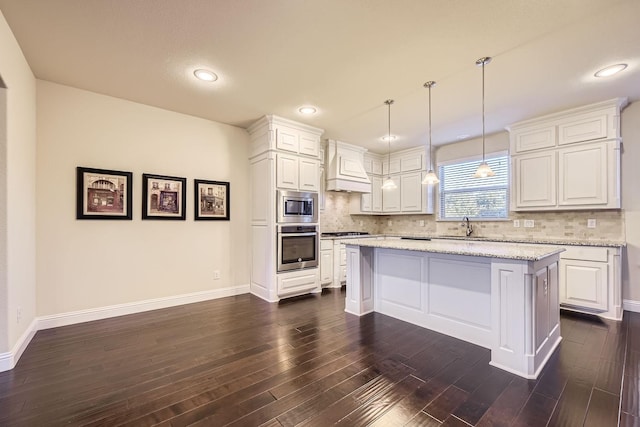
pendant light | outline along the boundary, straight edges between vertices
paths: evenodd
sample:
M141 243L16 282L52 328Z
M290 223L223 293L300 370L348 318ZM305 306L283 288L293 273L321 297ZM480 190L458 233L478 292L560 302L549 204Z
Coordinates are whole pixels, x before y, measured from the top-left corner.
M485 106L484 102L485 98L485 78L484 71L485 65L491 62L491 57L482 57L476 61L476 65L482 66L482 161L474 175L475 178L480 178L491 177L495 175L495 174L485 160Z
M388 138L387 136L388 144L388 172L389 174L387 178L384 182L381 188L385 190L391 190L397 188L396 184L390 175L390 154L391 136L390 127L391 115L390 110L391 112L391 106L395 101L391 99L389 99L384 102L388 107Z
M424 87L428 89L429 123L429 142L428 149L429 169L422 182L422 184L426 184L431 185L439 183L439 180L436 174L434 173L432 165L432 142L431 109L431 88L437 83L434 81L429 81L424 83Z

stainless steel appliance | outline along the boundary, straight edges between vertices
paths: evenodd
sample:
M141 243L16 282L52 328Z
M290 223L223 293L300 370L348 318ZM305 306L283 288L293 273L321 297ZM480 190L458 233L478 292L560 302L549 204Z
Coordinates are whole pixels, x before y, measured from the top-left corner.
M318 267L319 241L317 226L313 225L278 225L277 242L277 271L279 272Z
M318 223L318 215L317 211L318 205L318 197L317 193L278 190L277 195L277 223Z

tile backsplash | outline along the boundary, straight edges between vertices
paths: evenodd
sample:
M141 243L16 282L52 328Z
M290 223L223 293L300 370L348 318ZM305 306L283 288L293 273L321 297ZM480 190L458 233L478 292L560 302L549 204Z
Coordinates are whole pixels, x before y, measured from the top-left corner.
M624 211L620 210L601 210L598 211L510 212L508 221L472 221L474 236L492 238L519 238L571 240L602 240L625 241ZM436 215L403 215L383 216L349 215L349 205L350 195L346 193L327 192L325 210L319 214L321 231L367 231L373 234L421 235L441 235L464 236L465 230L461 221L436 221ZM596 228L587 228L587 219L596 219ZM534 220L534 228L524 228L524 220ZM521 227L514 227L513 220L519 220ZM420 226L420 221L424 221L424 226Z

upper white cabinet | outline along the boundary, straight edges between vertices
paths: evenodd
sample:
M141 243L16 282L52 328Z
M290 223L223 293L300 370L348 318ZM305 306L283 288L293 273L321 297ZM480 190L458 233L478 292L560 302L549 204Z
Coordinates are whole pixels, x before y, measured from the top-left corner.
M296 190L298 190L299 184L299 160L297 156L278 153L276 156L277 160L276 173L276 184L278 188Z
M511 210L519 211L536 210L620 209L620 112L627 103L627 98L620 98L514 124L508 128L510 132L510 146L512 161Z
M307 132L284 125L280 124L275 126L276 149L279 150L315 157L319 156L320 137L319 135Z
M367 194L352 194L350 208L350 214L400 214L421 213L430 214L434 213L434 189L432 185L422 185L422 181L426 168L426 160L424 148L420 147L393 153L389 156L384 156L373 153L365 153L363 164L371 182L371 192ZM392 190L381 190L382 182L390 175L396 183L397 188Z

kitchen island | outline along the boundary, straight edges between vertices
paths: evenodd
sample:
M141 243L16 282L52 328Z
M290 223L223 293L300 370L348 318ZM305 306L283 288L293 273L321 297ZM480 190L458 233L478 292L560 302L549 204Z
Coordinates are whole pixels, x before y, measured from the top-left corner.
M347 256L347 292L345 310L358 316L375 311L476 344L491 350L492 365L526 378L536 378L561 340L559 323L558 268L559 253L564 249L554 246L499 243L488 242L352 239L345 240Z

